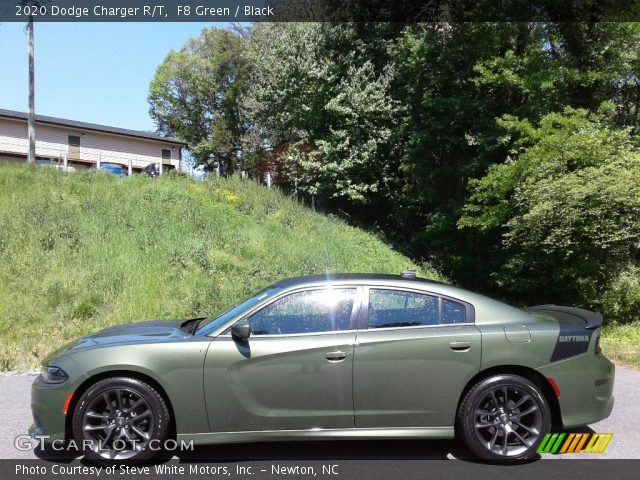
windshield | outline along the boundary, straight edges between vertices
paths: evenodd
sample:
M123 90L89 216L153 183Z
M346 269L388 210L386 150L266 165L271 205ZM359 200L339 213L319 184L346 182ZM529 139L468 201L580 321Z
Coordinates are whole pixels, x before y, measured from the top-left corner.
M243 301L225 312L202 321L195 333L195 335L207 335L219 328L240 314L265 300L281 290L281 288L279 287L270 286Z

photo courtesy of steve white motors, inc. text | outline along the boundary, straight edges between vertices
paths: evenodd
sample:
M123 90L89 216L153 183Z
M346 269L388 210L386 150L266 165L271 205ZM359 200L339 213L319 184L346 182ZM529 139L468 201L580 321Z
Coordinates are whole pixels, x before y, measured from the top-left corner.
M187 466L171 464L163 464L151 466L113 465L106 466L90 465L64 465L59 464L47 465L32 465L16 464L15 469L15 475L51 475L55 476L78 475L100 477L115 475L155 476L160 475L202 475L229 476L236 475L240 476L257 475L297 475L310 477L323 476L334 476L339 475L339 464L306 465L288 464L289 465L271 464L257 466L241 465L206 465L192 464Z

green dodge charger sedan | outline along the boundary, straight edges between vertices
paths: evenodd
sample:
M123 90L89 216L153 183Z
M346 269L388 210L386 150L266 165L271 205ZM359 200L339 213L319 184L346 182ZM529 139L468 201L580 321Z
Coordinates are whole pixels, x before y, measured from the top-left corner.
M461 438L476 456L489 461L517 462L532 458L540 441L550 429L583 426L608 417L613 406L614 365L599 352L602 315L577 308L543 305L522 310L456 287L417 278L412 270L399 275L347 274L300 277L278 281L219 316L183 321L152 321L112 327L74 341L47 357L32 389L33 435L82 445L87 458L103 461L144 460L158 452L152 447L171 438L195 444L287 440L382 438Z

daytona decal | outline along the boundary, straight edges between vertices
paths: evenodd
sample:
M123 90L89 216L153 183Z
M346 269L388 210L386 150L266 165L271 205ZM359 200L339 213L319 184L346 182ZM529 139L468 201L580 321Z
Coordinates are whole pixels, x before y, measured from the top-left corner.
M588 342L590 341L590 337L586 335L561 335L563 336L559 336L558 342Z
M585 330L582 321L574 323L560 320L559 322L560 332L553 352L550 361L554 362L585 353L587 352L594 330Z

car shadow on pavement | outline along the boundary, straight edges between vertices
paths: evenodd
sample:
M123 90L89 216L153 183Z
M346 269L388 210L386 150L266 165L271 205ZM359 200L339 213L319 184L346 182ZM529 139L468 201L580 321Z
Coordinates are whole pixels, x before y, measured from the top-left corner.
M159 457L153 464L162 463L172 460L182 463L200 463L207 462L218 463L269 460L434 460L458 459L475 461L465 447L454 440L335 440L331 441L268 442L252 443L205 445L194 446L192 450L173 452ZM34 453L39 459L59 463L71 463L82 456L78 451L54 450L50 445L44 448L35 448Z
M306 460L310 461L383 460L444 460L455 459L473 463L488 463L475 458L462 443L455 440L332 440L325 441L269 442L202 445L194 446L192 450L173 452L164 452L153 461L145 464L155 465L171 461L182 463L239 463L253 461L283 461ZM81 458L81 454L76 451L54 450L50 445L43 449L39 448L34 449L34 454L41 460L59 463L70 463L78 460L84 464L91 465L90 461ZM553 429L559 433L595 433L590 427L577 427L568 429ZM542 457L538 456L530 461L537 462Z
M192 450L173 452L164 452L152 462L145 462L151 465L174 461L180 463L241 463L247 461L290 461L297 460L320 461L329 460L333 461L358 460L444 460L455 459L473 463L487 463L474 457L465 446L455 440L333 440L326 441L270 442L200 445L194 446ZM77 460L84 464L91 465L90 461L83 459L78 451L55 450L49 446L43 448L34 448L34 454L41 460L59 463L70 463ZM595 433L593 429L586 426L566 429L556 429L557 433ZM542 457L538 456L531 461L537 461Z
M181 463L200 462L204 461L219 462L233 461L234 463L252 460L371 460L375 459L384 460L392 459L397 460L425 460L434 459L445 460L449 458L464 458L471 457L464 447L452 440L348 440L340 441L329 441L267 442L261 443L229 444L196 446L193 451L185 451L176 455Z
M33 450L34 455L39 459L51 462L60 463L70 463L81 456L79 452L62 449L54 448L50 444L44 443L41 449L40 445L36 446Z
M587 426L582 426L584 427L577 427L573 428L561 429L557 432L560 433L565 433L569 434L574 433L587 433L591 434L596 432L594 430Z

